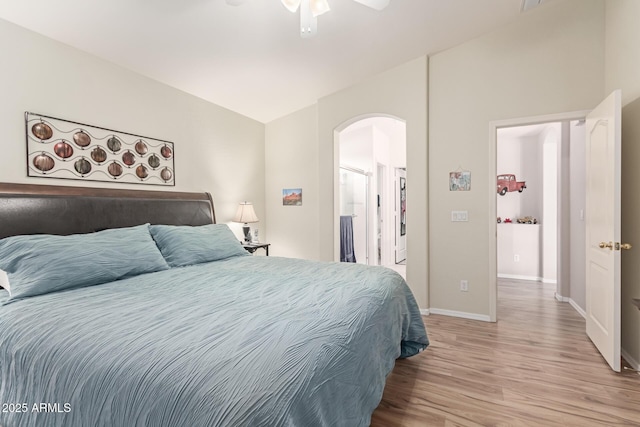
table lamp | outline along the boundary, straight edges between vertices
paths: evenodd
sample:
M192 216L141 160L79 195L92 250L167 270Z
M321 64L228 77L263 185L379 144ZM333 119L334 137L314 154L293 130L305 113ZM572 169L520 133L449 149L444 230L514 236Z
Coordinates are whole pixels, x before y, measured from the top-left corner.
M234 222L243 223L243 227L244 239L245 243L251 243L251 236L249 223L254 223L259 221L255 213L252 203L248 202L241 202L239 206L235 216L233 220Z

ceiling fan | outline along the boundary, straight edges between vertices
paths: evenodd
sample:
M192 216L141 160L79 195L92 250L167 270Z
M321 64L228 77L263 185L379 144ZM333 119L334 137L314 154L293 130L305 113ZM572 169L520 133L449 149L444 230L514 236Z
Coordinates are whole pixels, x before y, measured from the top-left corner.
M327 0L281 0L282 4L294 14L300 8L300 31L301 37L306 38L314 36L317 32L317 17L329 11L330 8ZM391 0L353 0L359 3L379 11L387 7ZM242 4L245 0L226 0L227 4L235 6Z

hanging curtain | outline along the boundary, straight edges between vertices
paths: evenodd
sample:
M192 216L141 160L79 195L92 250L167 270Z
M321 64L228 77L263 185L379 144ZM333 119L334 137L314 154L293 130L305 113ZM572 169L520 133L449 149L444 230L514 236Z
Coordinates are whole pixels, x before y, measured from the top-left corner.
M349 215L344 216L340 216L340 261L345 262L356 263L356 259L354 250L353 227L353 218Z

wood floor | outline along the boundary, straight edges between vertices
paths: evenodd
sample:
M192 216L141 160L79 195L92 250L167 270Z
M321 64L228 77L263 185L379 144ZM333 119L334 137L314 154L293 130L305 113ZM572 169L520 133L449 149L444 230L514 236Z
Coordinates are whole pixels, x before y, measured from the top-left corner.
M411 358L397 361L394 370L388 377L382 402L373 414L371 425L375 427L410 426L618 426L640 426L640 374L629 370L617 374L612 371L586 336L584 319L567 303L558 302L554 297L554 286L531 282L501 281L499 285L498 323L491 323L434 315L424 317L431 343L426 352Z

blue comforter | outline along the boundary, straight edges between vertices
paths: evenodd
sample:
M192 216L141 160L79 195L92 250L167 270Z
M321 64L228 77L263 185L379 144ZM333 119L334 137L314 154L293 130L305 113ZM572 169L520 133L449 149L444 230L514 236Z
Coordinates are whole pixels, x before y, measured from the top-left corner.
M42 426L366 426L382 395L386 376L393 369L395 358L412 356L428 346L427 335L416 303L403 278L389 269L351 264L326 263L271 257L237 257L226 260L143 275L120 281L23 299L0 307L1 427Z

